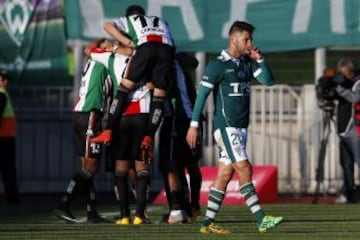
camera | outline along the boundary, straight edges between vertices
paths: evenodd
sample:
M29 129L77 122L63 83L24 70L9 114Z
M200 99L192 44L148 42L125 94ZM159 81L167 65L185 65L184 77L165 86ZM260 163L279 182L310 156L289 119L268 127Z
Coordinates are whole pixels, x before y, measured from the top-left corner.
M335 75L335 71L332 69L325 69L324 71L324 75L319 79L317 84L315 88L316 90L316 95L318 102L318 107L325 111L331 112L334 110L335 106L335 102L334 102L337 97L336 87L339 85L344 85L346 81L345 77L343 75L339 74L340 75Z

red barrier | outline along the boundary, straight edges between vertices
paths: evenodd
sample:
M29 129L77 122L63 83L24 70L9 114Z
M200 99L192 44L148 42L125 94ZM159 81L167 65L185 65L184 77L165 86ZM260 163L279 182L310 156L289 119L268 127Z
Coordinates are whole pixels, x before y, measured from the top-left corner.
M277 170L277 166L253 166L253 182L261 202L262 203L276 203L278 200L278 191ZM217 171L217 167L202 167L201 170L203 178L201 189L200 203L203 205L206 205L210 188L212 187ZM240 189L238 181L238 177L235 173L232 179L229 183L226 192L226 196L223 202L224 205L244 204L244 199L240 193ZM167 204L166 196L163 188L158 195L154 200L153 204Z

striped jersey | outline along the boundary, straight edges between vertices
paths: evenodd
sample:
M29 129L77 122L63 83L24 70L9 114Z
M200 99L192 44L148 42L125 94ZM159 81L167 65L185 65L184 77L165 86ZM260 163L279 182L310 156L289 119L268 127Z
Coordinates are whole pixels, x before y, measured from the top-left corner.
M73 111L76 112L89 112L93 110L97 110L103 112L107 107L113 95L113 84L111 79L108 75L107 69L101 64L89 59L85 65L82 75L78 98L74 106Z
M197 126L206 98L213 91L215 105L214 120L214 129L226 127L247 128L249 123L250 105L251 80L255 78L259 83L266 85L272 85L275 81L272 73L266 62L263 59L259 61L252 61L249 57L245 56L238 59L233 57L225 50L214 60L210 61L206 67L202 80L199 87L198 94L194 107L191 126Z
M134 42L135 46L139 46L145 43L150 42L158 42L172 46L174 45L172 36L171 31L167 23L164 19L154 16L134 15L126 17L122 17L114 22L115 26L121 31L125 32L132 40Z
M101 63L108 71L112 79L114 79L117 85L120 85L123 76L126 69L127 64L130 58L128 56L120 54L110 52L97 48L91 50L91 58L95 61ZM139 84L128 96L129 106L124 110L124 115L133 114L145 113L149 113L150 109L150 99L151 97L149 88L145 86L145 81L139 83Z

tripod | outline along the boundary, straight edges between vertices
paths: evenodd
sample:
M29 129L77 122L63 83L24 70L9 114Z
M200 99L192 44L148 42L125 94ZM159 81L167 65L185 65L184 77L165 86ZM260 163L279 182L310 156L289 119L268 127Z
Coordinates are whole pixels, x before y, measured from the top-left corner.
M313 201L314 204L318 203L320 192L320 187L324 180L324 164L328 142L331 131L331 122L333 122L334 126L336 126L333 117L334 113L333 109L327 109L324 111L323 120L323 129L322 138L320 142L320 148L318 158L318 165L316 171L316 186Z

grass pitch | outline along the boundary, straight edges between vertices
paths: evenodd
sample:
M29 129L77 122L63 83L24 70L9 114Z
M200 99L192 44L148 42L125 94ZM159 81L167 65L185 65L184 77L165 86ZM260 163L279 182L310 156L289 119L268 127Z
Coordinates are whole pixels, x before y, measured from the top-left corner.
M228 235L199 234L199 228L202 216L195 224L172 225L162 225L154 223L168 210L162 206L149 206L150 218L154 224L135 226L120 226L113 224L90 224L86 223L80 224L70 224L54 218L51 213L54 203L37 203L24 203L19 206L12 206L1 204L0 209L0 239L10 240L15 239L66 239L73 240L82 239L86 240L93 239L98 240L115 239L158 240L169 239L173 240L212 239L260 240L264 239L279 240L283 239L298 240L326 239L327 240L360 239L360 204L333 205L329 204L285 204L263 205L267 214L284 216L285 220L280 226L264 234L258 233L255 222L253 217L245 206L223 206L216 221L223 227L233 232ZM118 210L115 204L99 205L99 212L110 217L116 215ZM72 210L77 217L84 215L84 210L78 207Z

